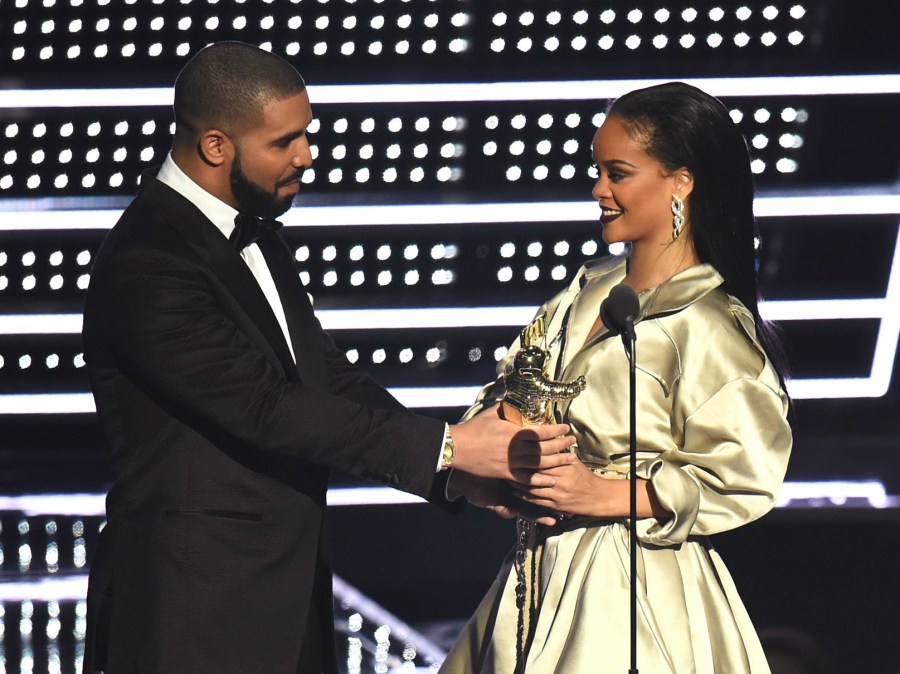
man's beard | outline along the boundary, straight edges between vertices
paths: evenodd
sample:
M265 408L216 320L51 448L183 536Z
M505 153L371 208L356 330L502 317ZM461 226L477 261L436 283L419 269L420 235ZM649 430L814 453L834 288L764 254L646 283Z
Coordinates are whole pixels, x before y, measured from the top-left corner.
M277 196L277 191L269 192L256 184L243 172L240 159L240 151L236 146L235 155L230 174L230 186L240 211L262 218L274 218L283 214L291 207L294 196L290 195L282 197Z

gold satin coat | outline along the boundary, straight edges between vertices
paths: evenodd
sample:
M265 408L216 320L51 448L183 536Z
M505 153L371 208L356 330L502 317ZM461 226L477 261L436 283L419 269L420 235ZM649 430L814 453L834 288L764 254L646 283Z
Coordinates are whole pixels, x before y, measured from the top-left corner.
M710 265L698 265L639 295L641 311L636 327L638 476L651 481L660 503L673 515L666 520L644 519L638 523L638 669L644 674L767 674L769 670L760 643L727 569L705 536L753 522L772 508L784 477L793 437L787 422L788 399L756 336L753 318L744 305L721 290L722 278ZM525 671L529 674L626 673L630 665L629 535L626 521L585 522L576 518L553 527L544 545L540 582L541 604ZM577 398L560 406L559 418L573 427L578 457L598 473L629 471L629 366L621 340L602 328L585 343L602 301L625 274L624 259L611 257L586 264L568 288L538 310L548 325L545 347L551 351L550 373L566 381L585 375L588 388ZM511 674L515 666L516 625L515 574L508 561L440 669L441 674ZM469 415L503 397L502 378L484 388Z

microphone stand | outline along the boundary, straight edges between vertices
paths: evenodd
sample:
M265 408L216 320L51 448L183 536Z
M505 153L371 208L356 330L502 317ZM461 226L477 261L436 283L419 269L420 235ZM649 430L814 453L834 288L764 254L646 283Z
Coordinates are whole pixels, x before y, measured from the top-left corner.
M601 303L600 312L601 320L611 333L621 335L626 354L629 361L629 399L630 415L629 462L629 534L630 556L630 630L631 664L628 674L638 674L637 661L637 552L638 548L637 527L637 508L636 389L636 336L634 324L640 313L639 300L633 289L622 283L611 289L608 297Z
M631 665L628 674L638 674L637 659L637 550L638 543L637 532L637 481L636 470L637 466L636 449L636 337L634 329L633 320L626 320L626 329L622 335L629 361L629 401L630 405L629 480L630 504L629 520L630 526L630 626Z

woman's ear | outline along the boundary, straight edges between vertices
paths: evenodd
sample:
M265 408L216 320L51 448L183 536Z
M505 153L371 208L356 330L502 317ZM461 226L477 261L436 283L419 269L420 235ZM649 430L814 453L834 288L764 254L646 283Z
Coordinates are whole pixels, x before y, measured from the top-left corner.
M692 172L685 167L681 167L673 173L675 192L681 199L686 199L692 193L694 184Z
M233 144L229 137L223 132L216 129L211 129L203 133L198 141L197 150L200 157L208 165L217 167L234 157L234 151Z

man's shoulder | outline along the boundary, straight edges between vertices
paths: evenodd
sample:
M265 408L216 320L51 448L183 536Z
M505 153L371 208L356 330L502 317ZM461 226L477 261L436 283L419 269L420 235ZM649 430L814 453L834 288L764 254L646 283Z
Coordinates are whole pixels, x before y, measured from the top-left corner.
M124 211L110 232L108 239L124 242L142 243L147 245L162 244L183 239L185 229L190 228L204 220L202 213L192 204L174 190L145 173L138 193Z
M118 247L130 245L150 245L154 243L161 243L166 240L171 229L167 224L168 220L164 211L152 202L138 195L125 209L105 239L102 249L114 245Z
M110 274L114 277L139 261L161 255L168 259L193 257L185 231L195 227L198 232L196 236L202 239L203 235L195 221L195 216L187 210L175 211L162 205L157 198L148 198L143 188L121 214L117 222L107 234L97 252L92 269L92 283L99 282Z

